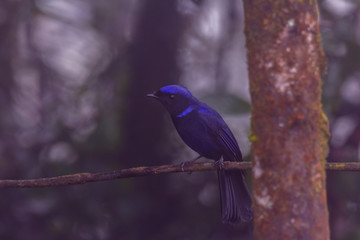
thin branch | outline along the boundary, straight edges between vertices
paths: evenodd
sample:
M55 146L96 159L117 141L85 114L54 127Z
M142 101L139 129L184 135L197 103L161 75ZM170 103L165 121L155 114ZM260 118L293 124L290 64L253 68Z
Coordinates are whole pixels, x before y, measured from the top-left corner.
M326 163L326 170L343 171L360 171L360 162L329 162L331 163Z
M137 167L109 172L91 173L80 173L46 178L19 180L0 180L0 188L28 188L51 187L74 185L83 184L90 182L95 182L106 181L123 178L137 177L151 175L157 175L166 173L185 172L212 171L218 168L213 162L206 162L204 163L196 163L188 164L183 167L180 165L167 165L148 167ZM347 163L326 163L326 170L345 171L360 171L360 162L349 162ZM242 170L251 168L251 162L224 162L223 168L226 170L235 169Z

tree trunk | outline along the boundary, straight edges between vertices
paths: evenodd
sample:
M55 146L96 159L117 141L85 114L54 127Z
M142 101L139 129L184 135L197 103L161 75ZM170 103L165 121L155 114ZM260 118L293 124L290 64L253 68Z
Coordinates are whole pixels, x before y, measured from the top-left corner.
M325 63L324 55L322 50L319 31L317 2L313 0L293 1L281 1L245 0L245 32L247 40L248 62L252 103L252 129L250 137L253 142L252 149L254 212L254 233L255 239L314 239L325 240L329 238L328 216L324 168L329 134L326 116L322 113L321 94L321 77Z
M176 9L176 1L161 0L159 1L145 0L143 4L138 21L137 28L132 45L129 51L130 62L129 60L130 79L127 89L126 103L121 106L125 106L124 135L124 148L126 156L131 156L132 164L137 160L146 162L146 158L158 156L160 147L164 144L161 140L161 136L163 133L163 122L161 121L164 113L160 106L157 108L153 108L154 103L144 96L150 92L157 90L165 85L177 83L179 76L179 71L177 63L178 44L181 38L182 30L182 19Z

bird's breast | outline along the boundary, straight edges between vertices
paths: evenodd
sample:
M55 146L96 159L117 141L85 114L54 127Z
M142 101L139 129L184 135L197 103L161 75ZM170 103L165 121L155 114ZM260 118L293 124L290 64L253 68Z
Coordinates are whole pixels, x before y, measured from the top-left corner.
M173 117L173 122L179 134L182 139L188 146L201 155L208 158L212 159L217 160L221 157L222 153L216 142L214 138L208 131L208 129L204 123L198 118L196 113L192 113L182 117Z

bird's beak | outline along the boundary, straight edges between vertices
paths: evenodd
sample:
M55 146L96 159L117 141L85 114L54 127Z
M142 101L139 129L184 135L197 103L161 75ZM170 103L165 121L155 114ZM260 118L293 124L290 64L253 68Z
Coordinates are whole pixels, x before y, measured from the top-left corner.
M156 94L156 92L155 92L151 94L148 94L145 96L150 97L157 99L159 99L159 98Z

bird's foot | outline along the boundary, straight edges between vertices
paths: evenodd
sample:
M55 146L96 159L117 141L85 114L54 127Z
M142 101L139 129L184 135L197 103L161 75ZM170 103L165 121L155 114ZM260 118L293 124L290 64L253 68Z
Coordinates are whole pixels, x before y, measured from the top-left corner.
M217 166L219 170L222 170L224 165L224 159L221 157L219 160L215 161L214 165L215 163L215 166Z
M188 161L186 161L182 162L180 166L181 166L181 171L184 172L184 167L189 164L193 163L198 160L198 159L202 157L201 155L196 158L192 160ZM190 175L192 172L189 172Z
M184 167L192 162L190 161L186 161L182 162L180 166L181 166L181 171L184 172ZM191 172L188 173L191 174Z
M181 171L184 172L184 168L185 166L195 162L196 161L191 160L189 161L185 161L181 163ZM192 174L191 170L190 172L186 173L189 175Z

